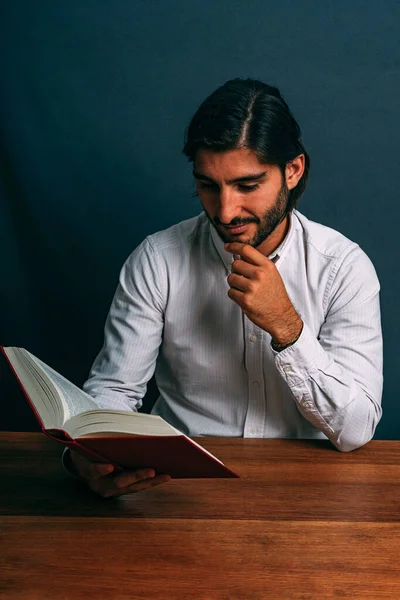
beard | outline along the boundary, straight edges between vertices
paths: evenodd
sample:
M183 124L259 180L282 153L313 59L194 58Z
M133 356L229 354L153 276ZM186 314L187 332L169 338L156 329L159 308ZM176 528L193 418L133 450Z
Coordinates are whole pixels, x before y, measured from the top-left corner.
M251 238L244 240L240 239L240 243L248 244L255 248L262 244L274 231L278 226L286 217L289 212L289 191L285 181L283 180L282 185L278 192L276 200L274 205L266 211L262 217L244 218L236 217L228 224L223 224L216 216L213 220L205 210L207 216L224 243L228 243L238 241L236 236L232 235L220 230L219 225L234 226L238 226L250 223L254 223L258 224L258 228L256 234Z

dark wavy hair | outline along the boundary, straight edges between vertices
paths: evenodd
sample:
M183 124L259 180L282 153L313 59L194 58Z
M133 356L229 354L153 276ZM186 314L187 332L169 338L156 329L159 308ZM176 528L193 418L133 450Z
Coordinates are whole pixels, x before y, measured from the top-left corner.
M247 148L255 152L261 162L278 165L284 177L286 164L301 154L305 154L305 170L297 185L289 193L289 211L296 207L299 198L306 188L310 164L310 159L300 139L301 131L288 106L281 95L279 90L258 80L236 78L226 82L203 101L188 125L185 135L185 144L183 150L189 161L194 162L198 150L205 149L219 152L242 148Z

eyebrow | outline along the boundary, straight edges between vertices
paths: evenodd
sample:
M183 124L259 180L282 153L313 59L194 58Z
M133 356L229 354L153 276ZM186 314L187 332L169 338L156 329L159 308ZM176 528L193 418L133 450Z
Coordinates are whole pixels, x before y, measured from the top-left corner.
M262 179L266 176L266 171L256 174L251 174L227 181L229 185L238 183L258 181ZM196 179L203 180L215 183L215 181L205 175L194 170L193 175Z

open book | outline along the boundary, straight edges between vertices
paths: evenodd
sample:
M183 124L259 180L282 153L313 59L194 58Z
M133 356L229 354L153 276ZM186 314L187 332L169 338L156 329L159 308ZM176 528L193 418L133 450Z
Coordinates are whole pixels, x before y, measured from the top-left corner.
M110 462L118 467L129 469L152 468L158 473L170 474L174 478L223 477L239 477L218 459L194 441L170 425L160 416L134 412L100 409L90 396L26 350L21 348L0 346L35 414L44 433L68 446L97 461Z

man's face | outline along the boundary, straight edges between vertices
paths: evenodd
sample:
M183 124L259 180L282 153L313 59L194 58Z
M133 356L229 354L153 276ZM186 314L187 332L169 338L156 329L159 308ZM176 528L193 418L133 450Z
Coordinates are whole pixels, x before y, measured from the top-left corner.
M224 243L236 241L258 247L275 231L279 223L285 218L287 211L289 190L278 166L260 162L254 151L243 148L224 152L216 152L205 150L198 150L194 164L194 174L198 193L205 211Z

